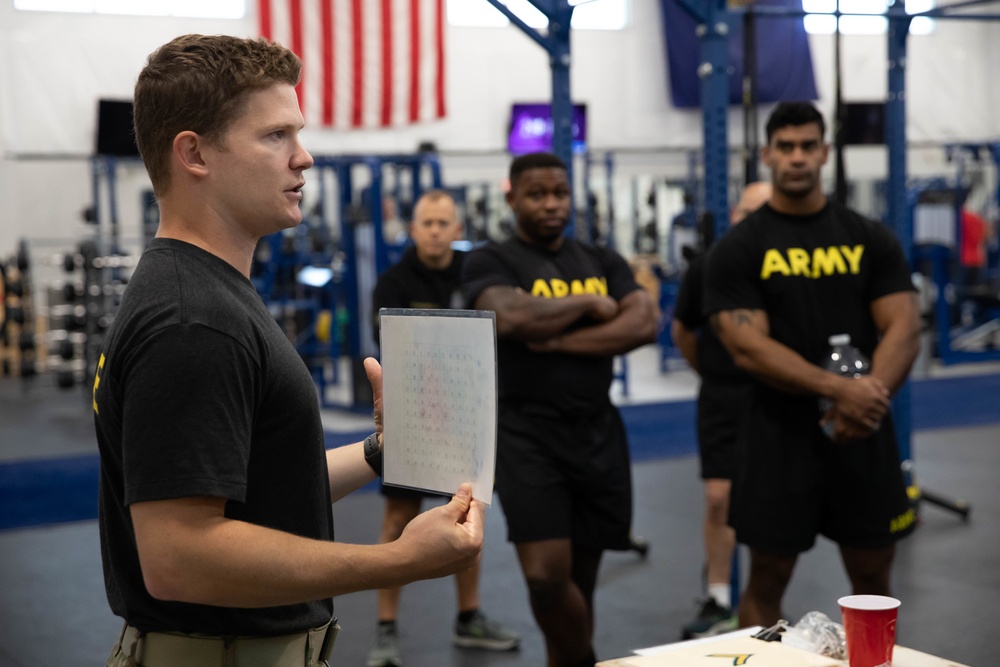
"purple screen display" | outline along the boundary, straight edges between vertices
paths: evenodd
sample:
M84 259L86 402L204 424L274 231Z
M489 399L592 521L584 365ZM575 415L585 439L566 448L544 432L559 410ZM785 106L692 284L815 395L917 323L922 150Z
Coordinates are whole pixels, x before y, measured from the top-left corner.
M512 105L510 129L508 137L508 151L513 155L552 150L553 123L550 103L516 103ZM574 152L584 150L586 138L586 107L582 104L573 104L572 143Z

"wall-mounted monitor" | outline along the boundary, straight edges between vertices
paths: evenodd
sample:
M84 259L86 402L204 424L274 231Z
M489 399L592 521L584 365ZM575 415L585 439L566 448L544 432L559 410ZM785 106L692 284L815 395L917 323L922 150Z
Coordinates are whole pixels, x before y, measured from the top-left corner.
M845 103L844 110L843 140L845 145L877 145L885 143L885 104L881 102L858 102L856 103Z
M107 155L125 157L138 157L140 154L135 142L133 122L133 102L128 100L117 100L99 99L96 145L96 153L100 155Z
M527 153L552 150L553 123L550 103L513 103L511 109L507 148L512 155L519 155ZM574 152L582 152L586 146L586 104L574 104L572 115L572 147Z

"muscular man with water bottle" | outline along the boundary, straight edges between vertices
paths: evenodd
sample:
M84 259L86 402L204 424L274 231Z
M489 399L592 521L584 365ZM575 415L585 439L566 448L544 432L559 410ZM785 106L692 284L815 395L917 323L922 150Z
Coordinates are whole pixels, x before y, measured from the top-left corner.
M706 267L705 308L710 322L738 366L754 376L751 416L739 443L739 463L733 485L730 519L740 543L749 545L751 556L750 578L739 608L741 625L773 625L781 616L781 601L799 554L811 548L818 534L837 542L854 593L888 595L895 541L912 531L914 515L907 499L889 407L892 394L903 384L919 349L919 317L910 271L899 244L885 226L826 199L820 174L828 155L823 116L809 103L781 103L770 116L762 159L771 170L773 193L770 202L720 239ZM830 335L845 333L871 361L871 374L849 379L822 368ZM817 398L830 399L833 407L820 415ZM822 425L832 425L832 439L823 433Z

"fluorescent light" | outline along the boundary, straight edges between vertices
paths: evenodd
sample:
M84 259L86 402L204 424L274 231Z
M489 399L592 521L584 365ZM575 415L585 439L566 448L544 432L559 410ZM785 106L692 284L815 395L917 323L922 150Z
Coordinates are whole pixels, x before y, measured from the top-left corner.
M246 0L144 0L140 1L134 0L14 0L14 8L21 10L57 12L88 13L141 16L175 16L205 18L237 19L244 17L246 10Z
M302 284L314 287L321 288L327 285L333 279L333 268L308 265L302 268L297 275L297 281Z

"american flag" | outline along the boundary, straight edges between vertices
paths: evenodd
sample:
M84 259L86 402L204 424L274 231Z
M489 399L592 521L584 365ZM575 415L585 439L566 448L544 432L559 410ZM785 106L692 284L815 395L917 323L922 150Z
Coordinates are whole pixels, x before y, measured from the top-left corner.
M342 129L391 127L438 119L445 117L444 66L444 0L257 0L259 34L288 47L303 60L302 80L297 89L300 105L308 125Z

